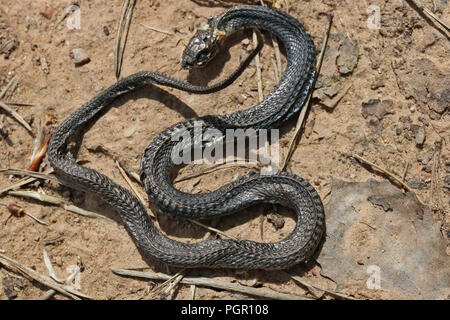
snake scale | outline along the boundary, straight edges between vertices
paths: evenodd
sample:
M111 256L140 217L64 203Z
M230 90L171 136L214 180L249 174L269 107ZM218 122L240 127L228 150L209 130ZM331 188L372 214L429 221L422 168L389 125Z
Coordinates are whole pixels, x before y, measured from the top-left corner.
M210 87L196 86L160 73L142 71L120 80L74 112L55 129L48 150L49 161L56 174L92 192L114 207L119 213L130 234L141 249L157 259L171 265L186 267L214 267L252 269L285 269L310 257L317 247L325 228L324 213L320 198L312 186L305 180L293 174L282 172L271 174L250 173L231 183L209 193L201 194L188 194L176 189L169 179L169 172L174 165L170 157L176 143L170 138L181 129L193 136L195 124L201 124L204 129L213 128L225 133L225 129L269 129L277 127L301 108L312 86L315 73L315 50L311 37L300 23L289 15L273 9L260 6L240 5L227 10L212 18L208 18L205 25L199 28L183 52L182 66L188 68L207 63L217 51L224 38L236 31L249 28L269 31L283 43L286 50L287 65L280 81L271 93L260 103L252 108L225 115L211 115L183 121L174 125L157 135L145 151L141 163L141 180L153 204L162 211L186 218L207 218L234 213L257 203L275 203L291 208L297 213L297 221L293 232L281 241L273 243L260 243L248 240L237 241L221 239L212 239L189 244L173 240L163 235L150 218L143 204L129 191L95 170L78 165L67 148L69 138L84 128L90 120L97 116L117 97L149 84L166 86L193 93L204 94L219 90L233 81L237 73L232 74L231 79Z

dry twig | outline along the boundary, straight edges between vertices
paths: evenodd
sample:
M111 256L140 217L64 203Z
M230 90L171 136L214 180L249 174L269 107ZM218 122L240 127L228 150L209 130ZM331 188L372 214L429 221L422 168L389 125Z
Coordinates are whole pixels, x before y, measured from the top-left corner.
M76 300L80 299L79 297L87 299L94 299L68 286L55 283L52 279L42 275L30 268L0 253L0 264L11 271L19 273L28 279L36 281L47 287L48 287L64 295Z
M380 171L400 184L404 188L408 191L411 191L411 188L399 177L385 169L355 154L352 157L358 160L363 163L364 163L377 170Z
M249 287L217 280L215 280L203 277L186 277L181 280L180 283L184 284L200 286L214 288L241 293L253 296L271 299L286 300L311 300L308 298L296 295L275 292L275 291L266 289ZM119 275L129 276L142 278L156 280L167 280L171 278L171 276L161 273L149 273L117 268L113 268L112 271Z
M426 7L423 4L421 0L411 0L417 7L425 13L427 14L437 22L443 27L445 28L447 32L450 32L450 28L438 17L430 10Z
M4 110L20 123L33 137L33 133L31 128L27 122L14 110L6 104L0 101L0 108L2 108Z
M174 34L170 32L165 30L160 29L146 25L142 23L140 23L142 26L150 30L161 33L169 35L173 35Z
M310 293L311 293L318 298L315 292L318 291L326 292L328 294L334 297L340 298L348 300L358 300L354 298L344 294L339 293L326 289L315 286L310 284L306 282L300 277L296 275L289 274L289 275L292 279L308 289Z

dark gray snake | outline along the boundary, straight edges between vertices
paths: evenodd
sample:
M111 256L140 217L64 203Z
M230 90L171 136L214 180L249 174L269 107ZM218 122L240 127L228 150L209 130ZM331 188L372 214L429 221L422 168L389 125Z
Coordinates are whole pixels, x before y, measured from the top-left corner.
M137 245L150 255L168 264L186 267L214 267L256 269L276 269L287 268L310 257L318 245L325 227L323 206L319 196L309 183L296 175L283 172L267 175L251 173L213 192L205 194L188 194L175 189L169 179L168 173L174 165L170 156L177 142L170 138L182 129L193 137L194 120L188 120L175 124L158 135L146 149L141 164L141 178L150 199L161 211L188 218L204 218L230 214L258 203L276 203L292 208L297 214L297 223L292 233L284 240L274 243L259 243L247 240L237 241L220 239L206 240L198 243L188 244L172 240L164 236L149 217L143 204L130 192L97 171L78 165L67 150L68 138L80 130L118 96L149 84L163 85L193 93L204 94L219 90L233 81L237 73L216 86L208 87L195 86L189 83L175 79L165 74L143 71L122 79L71 114L54 132L48 150L49 161L57 174L94 193L117 209ZM279 83L266 99L252 108L227 115L207 116L195 119L196 124L201 123L204 130L208 128L218 129L225 134L225 129L266 129L275 128L298 111L304 103L315 77L315 54L314 45L309 35L298 21L289 15L266 7L241 5L230 9L213 18L208 19L204 27L200 28L189 43L183 54L183 66L187 68L205 63L210 60L224 38L237 30L250 28L266 30L276 36L286 46L287 66Z

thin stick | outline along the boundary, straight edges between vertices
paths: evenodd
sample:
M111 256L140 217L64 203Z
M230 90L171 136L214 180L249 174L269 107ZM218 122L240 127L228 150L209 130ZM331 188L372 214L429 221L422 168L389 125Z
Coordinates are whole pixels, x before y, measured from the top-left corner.
M197 221L190 219L188 219L190 222L199 226L207 229L221 235L237 242L239 242L239 239L218 229L211 227L205 225Z
M351 156L363 163L367 164L373 168L377 170L382 172L397 182L404 187L407 191L411 191L411 188L399 177L385 169L361 157L355 154L355 155Z
M27 184L33 182L37 180L39 178L30 177L32 178L24 178L17 182L2 189L0 189L0 196L4 193ZM51 169L45 172L43 173L49 174L53 172L53 169Z
M435 207L433 208L437 208L440 207L436 203L434 195L436 187L439 183L438 178L438 173L437 173L439 165L440 152L442 147L442 141L438 141L436 142L435 143L435 148L433 156L432 174L431 181L431 188L430 203Z
M31 128L27 122L15 111L10 107L4 103L0 101L0 107L3 109L19 122L22 126L24 126L27 131L33 136L33 133Z
M171 282L181 275L182 275L185 270L186 269L184 269L171 276L165 281L161 284L157 286L155 290L153 290L151 296L150 294L149 299L155 299ZM126 270L128 269L124 269L122 270ZM113 271L114 273L114 270Z
M30 104L26 103L16 102L3 101L5 104L15 106L20 106L33 107L37 106L34 104Z
M53 205L57 205L61 207L70 212L78 214L86 217L95 218L101 218L111 222L113 220L102 215L77 207L73 205L66 204L64 200L51 196L32 191L22 191L9 191L8 194L10 195L17 196L34 199L49 204Z
M142 26L153 31L169 35L173 35L174 34L170 32L165 30L160 29L146 25L142 23L140 23Z
M37 298L37 300L47 300L53 297L53 296L56 292L55 290L51 289L47 291L44 294Z
M290 274L288 273L291 278L295 281L306 287L313 295L315 295L314 291L317 290L325 292L335 297L337 297L348 300L358 300L354 298L344 294L339 293L318 287L310 284L304 281L299 276Z
M333 16L328 14L328 22L327 31L324 39L323 44L316 67L316 72L312 87L305 102L301 111L298 119L293 137L291 138L287 154L281 167L281 171L285 170L287 164L291 157L294 150L294 147L298 139L300 132L304 125L306 117L307 111L309 110L310 102L314 88L315 83L319 75L323 60L325 50L328 42L329 34L331 29Z
M118 168L121 174L134 193L143 204L145 204L145 200L134 186L119 162L120 161L115 161ZM152 212L149 214L155 218L155 217Z
M49 180L60 183L61 184L77 190L79 191L86 192L86 190L80 186L77 185L67 180L45 173L36 172L27 170L19 169L0 169L0 173L2 173L8 175L23 175L33 177L38 179L42 179Z
M134 180L140 184L141 184L140 178L139 175L126 165L124 161L123 160L119 160L119 163L120 165L129 177L134 179Z
M17 75L13 77L5 87L0 93L0 99L3 99L5 96L10 87L12 86L14 82L18 81L19 79L18 75Z
M77 207L73 205L64 204L63 207L66 210L83 216L93 218L100 218L108 221L113 222L113 220L105 216Z
M411 163L407 162L404 169L402 176L402 180L404 181L406 177L409 166L409 164Z
M248 164L237 164L231 163L229 164L217 164L210 168L205 169L198 173L195 173L184 176L174 180L173 183L175 184L184 181L199 177L205 174L214 172L220 170L224 170L224 169L240 167L248 169L249 168L258 169L259 167L258 165Z
M194 284L190 286L190 298L191 300L195 300L196 289L196 285Z
M34 280L62 294L76 300L80 300L79 296L80 297L88 299L94 299L74 289L67 286L55 283L51 278L42 275L30 268L0 253L0 265L3 265L4 267L21 274L28 279Z
M174 280L171 285L166 288L163 293L164 294L168 294L168 298L172 297L175 292L176 287L180 282L183 278L184 276L184 272L175 279Z
M48 226L48 222L47 224L46 222L41 220L29 213L25 211L23 213L34 220L40 224L47 226Z
M421 0L412 0L417 7L421 10L426 13L436 21L442 26L446 29L447 32L450 32L450 28L439 18L430 10L424 6Z
M234 284L202 277L186 277L179 282L185 284L192 285L215 288L229 291L242 293L247 295L261 297L270 299L291 300L311 300L308 298L291 294L279 293L272 290L243 286L238 284ZM155 280L166 280L171 278L171 276L161 273L152 273L142 272L124 269L112 268L111 270L115 273L120 275L136 277Z

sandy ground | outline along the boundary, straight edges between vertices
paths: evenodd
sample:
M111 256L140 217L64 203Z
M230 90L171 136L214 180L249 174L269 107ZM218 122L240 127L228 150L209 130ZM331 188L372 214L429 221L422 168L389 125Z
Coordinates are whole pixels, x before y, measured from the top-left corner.
M442 235L447 238L450 181L449 136L449 38L436 24L422 16L405 1L370 1L381 11L381 29L368 29L367 1L293 1L288 12L302 22L319 48L326 32L326 13L335 15L330 40L330 48L312 105L305 132L290 161L287 170L310 180L326 204L329 197L332 176L347 181L364 181L371 177L383 181L385 177L362 166L350 156L356 153L401 177L412 186L419 198L433 209L436 222L442 225ZM35 107L14 107L35 130L40 119L52 120L51 126L56 126L81 105L114 83L113 52L115 30L122 4L120 0L78 1L81 11L81 29L69 30L65 21L56 26L71 1L47 1L49 9L40 1L1 0L0 41L12 43L0 56L0 89L16 75L20 76L18 88L2 100L35 104ZM81 291L98 299L145 299L153 284L147 281L117 276L110 271L111 267L145 267L152 271L175 273L174 269L141 255L116 213L108 206L91 196L51 183L29 185L25 188L64 198L67 202L101 214L113 220L86 218L70 213L59 207L2 194L1 202L20 204L30 213L47 222L49 226L40 225L27 217L7 219L10 213L0 207L0 252L43 273L47 274L42 252L45 247L59 276L67 276L67 266L82 264ZM130 168L138 170L142 152L155 135L174 123L196 116L229 113L250 107L258 102L254 62L235 83L222 91L206 96L199 96L165 88L145 88L122 98L85 134L78 158L128 188L115 163L115 159L124 160ZM122 77L145 69L162 72L200 84L212 83L225 77L239 65L240 58L251 49L251 37L246 34L228 44L229 50L220 53L210 67L190 74L179 66L182 50L198 25L207 17L221 12L224 8L203 6L188 0L136 1L122 69ZM283 228L277 230L271 221L271 208L262 206L219 220L216 227L242 239L261 240L261 222L264 241L271 242L284 238L293 229L294 217L288 214ZM309 294L282 272L215 270L190 270L189 276L202 276L299 295ZM0 167L28 168L35 139L11 117L0 112L0 127L5 132L0 141ZM249 170L244 168L228 168L175 184L182 190L196 193L214 190ZM170 237L183 241L199 241L205 234L205 230L182 220L160 215L160 227ZM263 92L266 96L276 84L271 42L267 36L261 55ZM320 266L312 261L307 266L299 265L290 270L310 283L330 289L336 288L334 282L320 276ZM46 289L21 278L16 294L19 299L38 298ZM246 299L244 295L198 287L195 299ZM296 125L294 118L281 127L280 153L283 158ZM450 8L445 0L425 1L441 17L449 17ZM356 297L377 298L376 294L356 285L345 292ZM91 61L76 67L71 51L81 47ZM174 294L177 299L190 299L190 286L180 285ZM348 92L333 109L326 107L330 100L348 88ZM340 60L330 58L345 41L356 45L340 51ZM5 187L18 179L0 174L0 187ZM196 166L188 166L179 173L179 178L198 171ZM143 25L166 29L170 34L153 31ZM6 285L0 281L0 299L8 299L3 289ZM0 279L14 275L0 267ZM346 55L356 57L355 65L346 61ZM336 61L340 69L335 73Z

